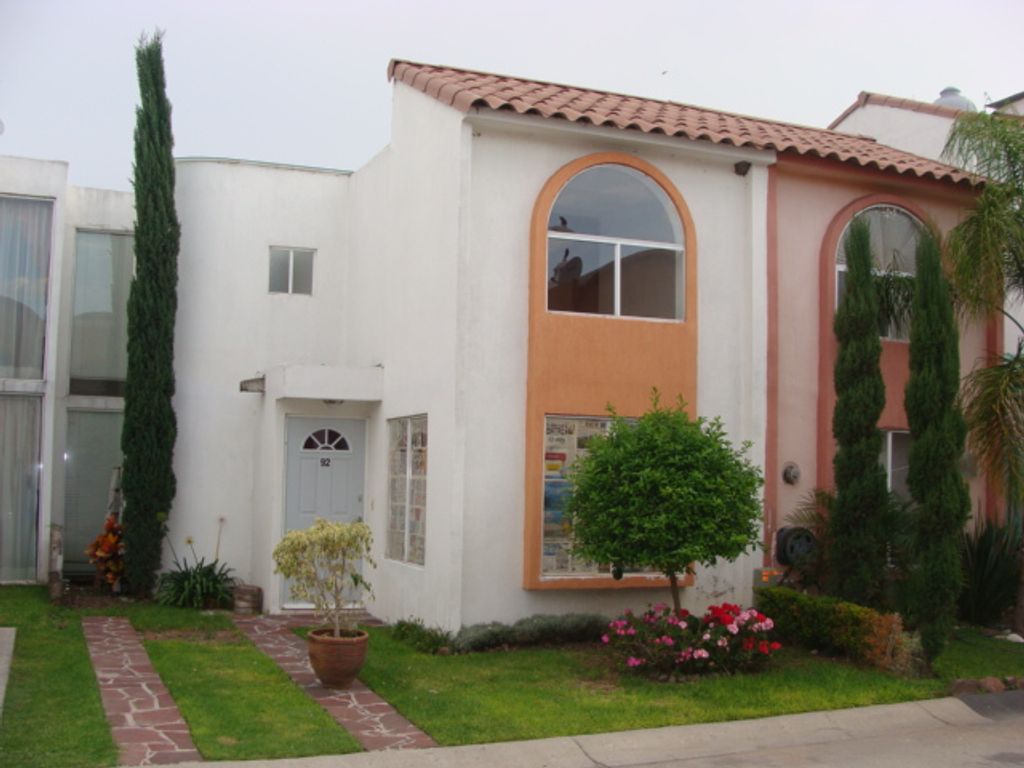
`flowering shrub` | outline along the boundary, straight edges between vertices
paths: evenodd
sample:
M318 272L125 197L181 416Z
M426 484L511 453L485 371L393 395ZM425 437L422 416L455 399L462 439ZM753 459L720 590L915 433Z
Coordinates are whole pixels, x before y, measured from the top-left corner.
M708 607L703 616L692 615L684 609L675 614L666 604L656 604L639 616L628 611L621 617L609 623L608 630L600 639L624 662L625 668L654 674L687 675L720 672L731 673L760 667L782 645L768 636L774 625L772 620L753 608L742 609L737 605L724 603Z
M103 531L85 550L90 562L96 566L99 576L112 587L116 586L124 571L124 547L122 526L112 514L105 519Z

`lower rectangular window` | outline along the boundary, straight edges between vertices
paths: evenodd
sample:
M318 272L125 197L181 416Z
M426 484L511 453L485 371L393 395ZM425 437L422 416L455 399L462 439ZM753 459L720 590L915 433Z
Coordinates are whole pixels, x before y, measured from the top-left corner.
M561 575L601 575L610 573L609 565L599 565L579 559L573 555L571 535L565 515L565 507L572 489L568 476L574 463L587 453L587 443L595 435L607 434L612 423L609 418L577 416L545 416L545 439L543 461L543 529L541 571L544 576Z
M905 500L910 500L910 493L907 484L907 479L909 467L909 453L912 440L910 432L892 431L883 432L884 443L881 460L886 470L889 490Z
M389 463L388 522L385 554L387 558L421 565L425 564L425 531L427 484L427 415L389 420Z

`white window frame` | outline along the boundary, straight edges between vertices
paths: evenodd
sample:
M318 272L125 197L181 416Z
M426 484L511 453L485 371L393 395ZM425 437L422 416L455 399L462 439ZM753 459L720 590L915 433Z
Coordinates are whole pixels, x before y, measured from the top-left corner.
M313 248L295 247L272 245L268 251L268 293L272 295L284 295L313 296L313 273L316 260L317 250ZM283 291L270 290L269 285L269 279L270 259L274 251L283 251L288 253L288 285L287 290ZM312 257L310 269L310 290L308 293L304 292L296 292L294 289L294 270L295 254L297 251L310 253Z
M686 294L685 287L685 249L683 244L654 241L618 238L605 236L568 233L550 229L547 234L549 247L552 239L608 245L614 246L614 265L613 269L614 287L614 310L612 314L583 312L568 310L547 309L552 313L586 316L631 318L648 321L679 323L685 321L686 312L685 299ZM671 251L680 255L677 289L680 307L679 317L671 318L663 318L640 315L623 315L621 311L621 292L622 286L621 273L622 247L633 247Z
M414 416L398 417L387 420L388 428L388 491L384 554L385 558L394 561L421 567L425 566L425 556L426 552L425 537L427 507L426 498L427 488L424 488L423 523L424 546L422 562L409 559L410 552L412 499L413 469L413 448L412 443L413 423L418 420L423 420L423 432L428 434L428 418L426 414L419 414ZM406 422L405 466L404 471L404 533L401 556L389 551L390 534L391 530L390 523L391 508L393 503L391 496L391 480L393 476L391 466L391 423ZM427 451L429 469L429 436L426 451ZM423 474L423 480L426 487L427 475Z
M892 492L893 462L893 439L894 435L904 435L912 439L910 431L905 429L893 429L891 430L882 430L884 438L883 452L884 458L881 462L886 471L887 487L888 492Z

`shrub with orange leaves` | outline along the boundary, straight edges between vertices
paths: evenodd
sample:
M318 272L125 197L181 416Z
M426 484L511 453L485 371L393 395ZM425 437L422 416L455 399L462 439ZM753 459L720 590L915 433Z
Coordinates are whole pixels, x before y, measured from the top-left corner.
M110 515L105 520L103 530L90 545L86 548L85 553L89 558L90 562L95 565L101 578L112 587L116 586L124 571L124 547L122 526L114 516Z

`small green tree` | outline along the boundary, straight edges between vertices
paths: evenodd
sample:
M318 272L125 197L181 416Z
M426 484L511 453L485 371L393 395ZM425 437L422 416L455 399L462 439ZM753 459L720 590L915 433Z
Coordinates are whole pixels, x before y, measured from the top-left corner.
M917 545L918 561L912 579L912 608L921 633L923 650L929 659L934 659L943 649L953 628L962 581L958 541L970 509L969 495L959 468L966 432L964 420L957 406L959 379L959 337L947 284L942 274L938 244L930 233L923 233L918 248L915 298L911 320L910 375L905 394L905 406L913 439L909 457L908 485L917 507Z
M720 419L690 419L681 400L673 407L661 407L655 390L650 410L634 422L626 420L613 413L610 434L590 439L587 455L577 461L572 475L573 493L567 504L567 515L573 530L575 552L592 561L623 566L656 568L668 577L675 610L681 609L678 575L691 572L693 562L711 566L719 557L732 561L760 539L761 504L759 490L763 482L761 472L745 456L746 445L737 451L728 441Z
M885 390L880 368L879 311L873 274L869 227L865 221L855 219L850 226L845 246L847 269L845 291L835 317L834 328L839 347L834 373L836 403L833 418L833 434L837 442L834 466L836 497L829 521L830 541L831 591L846 600L864 605L881 606L885 576L889 506L886 473L879 460L883 439L876 425L885 403Z
M175 386L173 367L177 272L180 231L174 203L174 167L172 153L171 106L166 96L161 37L158 32L151 40L143 37L135 51L141 101L136 113L134 179L136 216L135 235L135 271L128 302L128 361L125 388L125 408L122 432L125 562L125 575L131 589L140 594L150 593L161 561L162 543L167 517L177 488L172 463L177 423L172 405Z

